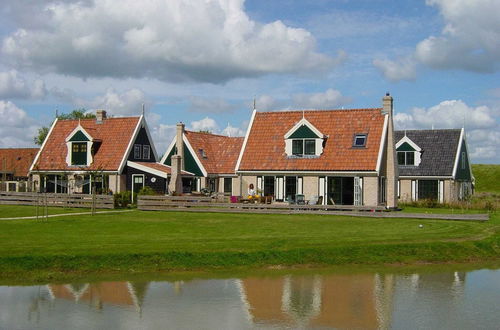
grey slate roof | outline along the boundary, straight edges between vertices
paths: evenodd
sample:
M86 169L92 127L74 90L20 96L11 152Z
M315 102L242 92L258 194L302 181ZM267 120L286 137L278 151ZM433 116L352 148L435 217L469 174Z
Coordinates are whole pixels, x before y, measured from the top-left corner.
M421 162L419 166L399 166L399 176L452 176L455 159L460 140L461 129L437 129L435 130L417 130L395 131L395 141L396 145L404 136L406 131L406 136L422 149L421 158Z

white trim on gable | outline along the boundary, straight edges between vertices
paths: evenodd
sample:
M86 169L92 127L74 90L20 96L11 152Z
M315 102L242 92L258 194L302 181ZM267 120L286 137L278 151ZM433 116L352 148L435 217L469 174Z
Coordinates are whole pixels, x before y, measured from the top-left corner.
M204 177L207 177L208 175L206 170L201 162L198 157L196 153L190 144L187 138L186 134L183 134L183 141L184 143L187 147L194 159L198 166L201 170Z
M56 118L52 124L45 139L42 144L33 162L30 167L29 172L33 171L33 168L36 163L37 163L38 159L44 148L55 126L58 121L58 120L57 116Z
M254 121L256 114L256 110L254 109L252 113L251 119L245 135L244 141L235 167L235 172L237 172L239 168L246 146L248 140Z
M155 162L159 161L158 160L158 155L155 147L154 144L153 140L150 133L149 128L145 119L145 116L143 119L144 123L144 127L150 144L151 149L153 152Z
M293 126L284 136L285 139L287 139L298 129L303 126L306 126L310 129L316 134L317 138L321 138L321 139L325 137L317 128L306 119L304 118L303 118Z
M65 142L67 143L78 131L82 131L82 133L86 136L89 141L93 142L93 137L82 127L80 123L78 123L78 124L72 132L66 137ZM76 141L74 142L78 142L80 141ZM81 142L83 142L82 140Z
M175 146L176 144L176 138L175 135L172 141L169 146L168 146L166 151L162 157L162 159L160 161L161 164L164 164L170 153Z
M456 154L455 159L452 175L452 176L455 180L458 167L459 160L460 158L460 154L462 146L462 144L465 138L464 135L464 128L462 128L461 131L458 145ZM469 167L470 165L470 160L469 162Z
M142 114L138 119L138 121L135 128L124 155L123 156L122 161L121 161L118 169L118 173L121 174L122 173L127 161L128 156L132 150L133 144L140 130L142 121L144 117Z
M131 161L127 161L127 166L141 171L155 175L159 177L166 178L168 177L168 174L159 170ZM161 164L164 166L170 169L170 166Z
M377 161L376 170L377 174L380 174L380 169L382 161L385 144L387 137L388 131L387 133L388 127L388 122L389 116L385 115L383 127L383 131L381 135L381 139L379 149L378 157Z
M397 142L395 148L396 146L396 149L400 147L400 146L406 142L407 143L416 151L421 152L421 148L416 144L409 138L405 135L402 139Z

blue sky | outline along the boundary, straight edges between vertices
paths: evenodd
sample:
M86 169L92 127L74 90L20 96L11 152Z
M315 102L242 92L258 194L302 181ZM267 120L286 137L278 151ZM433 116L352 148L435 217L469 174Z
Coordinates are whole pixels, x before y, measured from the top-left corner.
M499 163L500 65L500 2L495 0L468 0L384 1L380 0L336 1L319 0L311 1L218 0L210 1L181 0L117 1L108 0L24 1L4 0L0 7L0 147L31 146L38 127L50 125L55 113L80 108L91 110L104 107L113 116L139 115L145 103L148 122L160 154L164 152L173 135L176 122L183 121L191 130L207 129L220 134L243 135L246 129L255 97L258 110L359 108L380 107L382 95L389 91L395 100L396 127L401 129L424 128L460 128L465 124L472 160L476 163Z

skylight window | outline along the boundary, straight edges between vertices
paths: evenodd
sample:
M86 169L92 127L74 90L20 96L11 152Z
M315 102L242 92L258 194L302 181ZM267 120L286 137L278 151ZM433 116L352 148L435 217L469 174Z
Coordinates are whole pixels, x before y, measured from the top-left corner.
M356 134L354 138L353 145L353 147L365 147L366 145L367 138L367 134Z

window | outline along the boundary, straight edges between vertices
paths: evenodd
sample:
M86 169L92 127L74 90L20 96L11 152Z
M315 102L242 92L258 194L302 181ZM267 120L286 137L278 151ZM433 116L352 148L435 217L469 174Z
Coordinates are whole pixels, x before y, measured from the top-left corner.
M464 169L465 169L466 165L466 157L465 152L462 152L461 163L461 168Z
M264 176L264 196L274 196L275 194L275 177L273 176Z
M206 153L205 153L204 149L198 149L199 153L201 157L206 159L207 157Z
M303 155L303 140L293 140L292 143L292 153L293 155L297 155L299 156Z
M438 200L439 183L438 180L419 180L418 183L418 198L419 200L424 199L434 200Z
M411 166L415 165L415 154L412 150L411 152L405 151L398 151L397 154L398 161L398 165Z
M316 154L315 141L314 139L294 139L296 140L292 140L292 154L300 157L306 155L314 155Z
M71 165L87 165L87 143L85 142L73 142L72 145Z
M307 155L315 155L315 140L304 140L304 154Z
M367 134L356 134L354 138L353 145L353 147L364 147L366 146Z
M150 159L150 146L148 145L143 145L143 151L142 149L143 155L143 159Z
M232 178L224 178L224 193L231 194L232 194Z
M135 144L134 147L134 159L141 159L141 153L142 149L140 144Z

